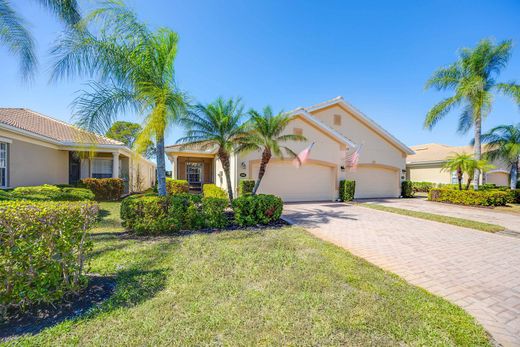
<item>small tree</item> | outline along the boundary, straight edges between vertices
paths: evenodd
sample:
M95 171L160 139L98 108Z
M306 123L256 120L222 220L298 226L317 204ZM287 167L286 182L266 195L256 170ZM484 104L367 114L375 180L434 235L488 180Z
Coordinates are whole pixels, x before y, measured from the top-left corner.
M126 121L115 121L106 133L105 136L124 143L128 148L134 148L136 144L136 141L142 131L142 128L140 124ZM149 139L145 139L142 147L145 147L143 154L146 158L150 159L154 157L156 150L153 142Z
M494 168L494 166L488 163L488 161L484 159L479 160L473 159L472 160L468 162L465 173L468 177L467 182L465 189L468 190L474 177L473 174L475 170L479 170L479 172L483 173L483 174Z
M472 166L472 162L474 161L473 156L464 152L460 153L454 153L454 155L446 158L446 162L443 168L443 171L447 171L451 172L456 171L459 189L462 190L463 173L468 172L468 168Z

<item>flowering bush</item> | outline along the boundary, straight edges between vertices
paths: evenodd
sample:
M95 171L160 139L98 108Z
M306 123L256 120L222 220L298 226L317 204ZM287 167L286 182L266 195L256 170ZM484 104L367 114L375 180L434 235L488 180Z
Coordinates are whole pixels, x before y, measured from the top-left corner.
M241 226L248 226L260 224L267 224L280 218L283 208L283 202L281 198L273 195L260 194L258 195L244 195L233 200L233 207L236 222Z
M0 288L0 308L3 313L9 307L23 307L31 303L50 302L59 299L66 293L80 289L87 282L84 276L85 260L86 255L91 249L92 244L88 235L89 230L96 220L98 211L97 205L91 202L77 202L66 204L55 202L17 201L5 201L0 204L0 277L2 281Z
M81 181L84 185L94 193L96 200L101 201L115 201L119 200L122 195L124 191L124 180L119 178L104 178L100 179L96 178L86 178Z

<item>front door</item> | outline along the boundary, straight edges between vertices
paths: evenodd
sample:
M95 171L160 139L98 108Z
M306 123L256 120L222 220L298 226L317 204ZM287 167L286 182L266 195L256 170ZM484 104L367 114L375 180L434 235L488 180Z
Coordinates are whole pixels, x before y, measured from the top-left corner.
M69 152L69 184L75 184L79 182L80 181L81 161L80 157L79 156L76 152Z
M202 188L202 184L203 176L202 178L203 167L203 163L198 163L190 162L186 163L186 176L191 190L201 190Z

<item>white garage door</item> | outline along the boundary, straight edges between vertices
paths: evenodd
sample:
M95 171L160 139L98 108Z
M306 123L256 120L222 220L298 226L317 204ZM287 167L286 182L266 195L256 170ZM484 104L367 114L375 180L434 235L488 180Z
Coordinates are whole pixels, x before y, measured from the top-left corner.
M333 171L331 167L307 164L299 168L294 167L290 162L275 162L269 164L258 191L259 193L279 195L284 201L330 201L335 199L335 189ZM258 177L259 163L253 166L253 178Z
M371 198L398 197L400 194L400 186L398 174L398 170L394 170L377 167L360 167L354 172L347 172L346 176L348 180L356 180L355 198Z

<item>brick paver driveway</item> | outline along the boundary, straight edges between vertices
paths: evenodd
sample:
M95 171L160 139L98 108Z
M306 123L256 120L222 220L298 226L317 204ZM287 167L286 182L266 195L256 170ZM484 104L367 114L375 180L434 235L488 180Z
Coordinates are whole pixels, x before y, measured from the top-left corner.
M493 336L498 342L506 346L520 346L520 238L494 234L374 210L359 206L336 203L313 203L311 204L289 204L285 206L284 216L294 223L302 226L317 236L343 247L377 265L401 276L408 281L446 298L462 307L475 317Z

